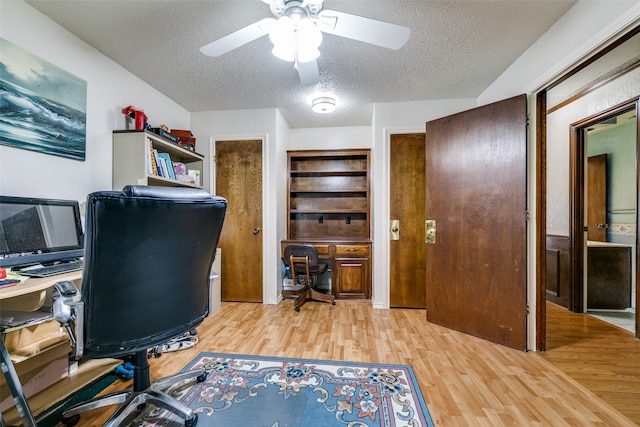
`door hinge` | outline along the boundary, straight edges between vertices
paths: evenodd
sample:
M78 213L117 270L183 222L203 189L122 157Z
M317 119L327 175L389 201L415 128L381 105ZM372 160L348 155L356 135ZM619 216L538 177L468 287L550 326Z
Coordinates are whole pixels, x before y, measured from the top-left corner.
M526 213L526 221L530 221L531 219L531 214L529 210L527 210Z

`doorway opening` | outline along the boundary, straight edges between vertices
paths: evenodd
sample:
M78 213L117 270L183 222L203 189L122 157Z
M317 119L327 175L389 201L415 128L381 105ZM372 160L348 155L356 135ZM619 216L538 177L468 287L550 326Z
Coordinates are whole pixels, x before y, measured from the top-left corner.
M589 264L587 243L590 239L584 229L588 227L586 210L589 197L586 193L588 145L588 129L605 125L621 114L638 110L637 80L640 75L640 27L635 27L625 34L539 92L536 97L537 122L537 208L538 242L547 242L537 246L538 264L536 272L540 280L537 285L536 344L541 351L546 350L546 302L554 303L574 312L587 313L589 293L586 289ZM638 236L630 236L632 251L632 264L638 265ZM607 219L605 211L605 219L593 223L590 229L597 230L599 224L607 237L608 225L612 218ZM635 174L627 184L638 198L637 164L633 170ZM634 162L639 149L638 134L639 121L636 113L635 126L635 150L632 155ZM637 199L634 205L619 209L635 209L635 220L630 220L638 230ZM635 309L635 336L640 338L639 313ZM632 283L637 282L638 273L636 268L631 274ZM630 297L638 306L638 292Z
M637 225L637 185L638 179L637 144L637 110L634 104L631 108L623 106L621 111L583 127L586 163L585 177L586 181L584 200L586 230L583 249L585 258L583 271L584 289L584 312L599 319L634 333L635 329L637 302L636 295Z

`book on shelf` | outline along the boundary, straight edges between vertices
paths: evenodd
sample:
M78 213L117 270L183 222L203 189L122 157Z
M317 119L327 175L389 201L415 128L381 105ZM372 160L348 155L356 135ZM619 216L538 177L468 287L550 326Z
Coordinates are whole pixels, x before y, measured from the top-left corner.
M149 150L147 152L147 173L150 175L158 175L157 169L157 165L154 154L153 144L151 139L147 138L149 146Z
M176 180L172 162L169 154L167 153L159 153L158 155L160 159L164 162L164 165L166 168L167 175L166 178Z
M161 160L160 159L157 149L153 149L153 155L155 162L157 166L157 176L164 177L166 177L166 173L163 169L163 164Z

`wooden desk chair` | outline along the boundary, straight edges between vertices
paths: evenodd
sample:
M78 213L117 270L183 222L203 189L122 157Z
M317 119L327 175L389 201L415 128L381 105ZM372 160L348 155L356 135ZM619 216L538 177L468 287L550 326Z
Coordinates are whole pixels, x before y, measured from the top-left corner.
M299 311L301 306L310 300L328 302L335 306L335 298L333 295L321 292L313 287L312 277L316 278L327 270L327 264L318 262L318 253L314 245L306 244L286 245L284 252L284 263L290 267L292 276L294 283L304 286L298 291L288 291L296 298L294 304L294 310Z

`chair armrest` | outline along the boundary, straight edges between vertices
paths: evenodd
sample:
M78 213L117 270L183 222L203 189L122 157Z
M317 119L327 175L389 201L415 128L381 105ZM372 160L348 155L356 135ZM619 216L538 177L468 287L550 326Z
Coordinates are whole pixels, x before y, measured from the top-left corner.
M69 281L56 282L53 289L53 311L54 319L64 326L70 338L71 345L75 350L74 358L77 360L82 356L84 349L84 333L83 329L84 319L84 305L81 294L73 282Z

